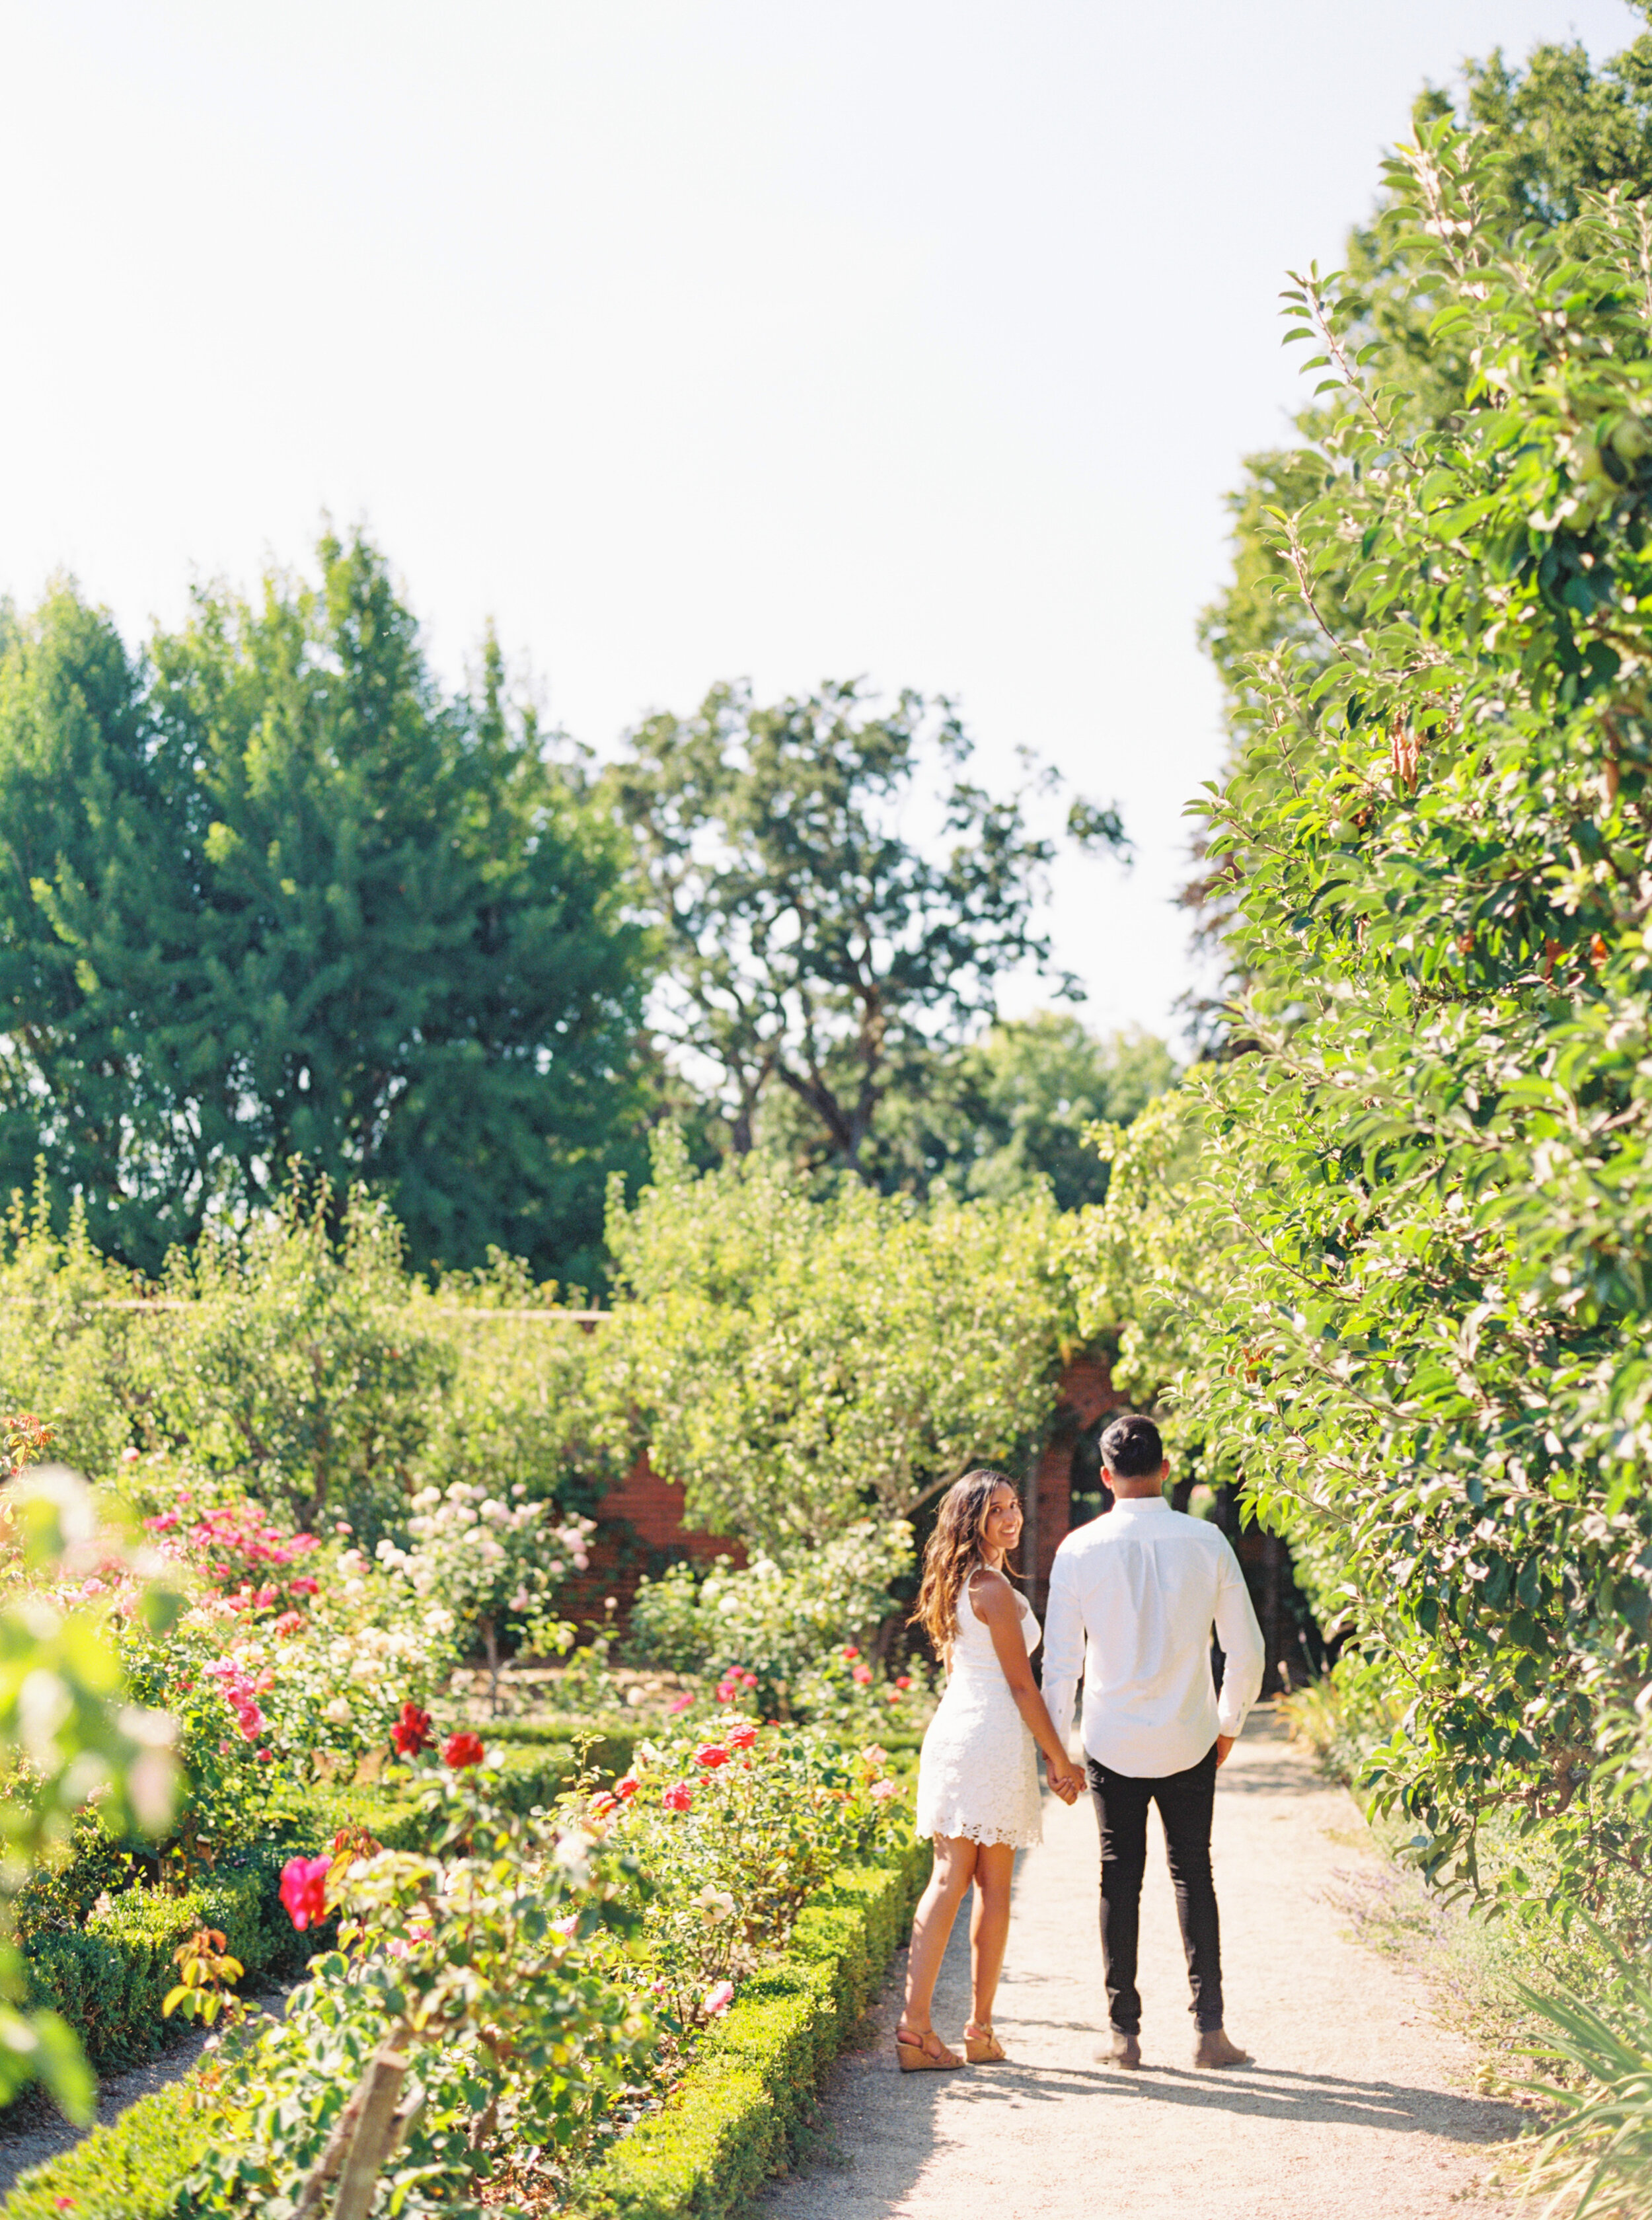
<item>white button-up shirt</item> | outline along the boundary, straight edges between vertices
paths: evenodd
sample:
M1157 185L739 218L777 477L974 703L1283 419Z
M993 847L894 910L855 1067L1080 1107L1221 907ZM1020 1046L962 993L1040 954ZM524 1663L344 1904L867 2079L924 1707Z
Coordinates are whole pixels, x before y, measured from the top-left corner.
M1200 1762L1219 1734L1237 1737L1260 1691L1265 1654L1260 1630L1234 1550L1219 1528L1171 1507L1156 1497L1118 1500L1112 1510L1075 1529L1061 1543L1053 1562L1044 1631L1044 1694L1053 1724L1065 1744L1070 1729L1077 1679L1084 1673L1083 1741L1087 1753L1115 1771L1138 1779L1171 1776ZM1209 1653L1213 1624L1225 1659L1219 1702L1215 1691Z

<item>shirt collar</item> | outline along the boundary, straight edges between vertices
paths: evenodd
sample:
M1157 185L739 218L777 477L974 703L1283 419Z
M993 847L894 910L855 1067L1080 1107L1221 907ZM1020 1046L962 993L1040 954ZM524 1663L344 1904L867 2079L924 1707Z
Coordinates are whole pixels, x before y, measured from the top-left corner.
M1171 1506L1160 1496L1135 1499L1117 1498L1108 1518L1125 1517L1132 1518L1140 1517L1151 1518L1156 1515L1175 1515Z

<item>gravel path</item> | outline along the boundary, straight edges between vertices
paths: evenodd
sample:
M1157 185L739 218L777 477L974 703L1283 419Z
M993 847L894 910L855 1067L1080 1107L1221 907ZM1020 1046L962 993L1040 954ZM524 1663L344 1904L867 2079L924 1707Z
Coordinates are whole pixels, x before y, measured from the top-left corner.
M1259 1711L1220 1777L1214 1835L1229 2032L1255 2055L1250 2068L1194 2072L1186 1976L1156 1818L1152 1824L1142 1933L1144 2070L1131 2075L1094 2062L1106 2013L1096 1925L1097 1853L1094 1816L1086 1800L1069 1811L1046 1799L1044 1845L1020 1858L1007 1969L995 2017L1012 2062L950 2074L899 2075L892 2046L903 1958L877 2010L876 2047L840 2060L827 2086L825 2107L846 2167L820 2164L772 2189L757 2209L773 2220L1502 2220L1509 2207L1479 2191L1497 2145L1521 2124L1515 2107L1472 2094L1473 2051L1437 2022L1419 1977L1355 1942L1337 1904L1352 1871L1375 1864L1357 1811ZM968 2012L967 1914L961 1912L937 2000L936 2024L955 2042Z

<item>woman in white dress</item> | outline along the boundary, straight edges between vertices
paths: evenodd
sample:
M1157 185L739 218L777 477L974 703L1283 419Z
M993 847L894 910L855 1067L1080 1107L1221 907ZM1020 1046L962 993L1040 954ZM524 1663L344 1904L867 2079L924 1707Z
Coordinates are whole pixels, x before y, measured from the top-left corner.
M1051 1791L1070 1805L1084 1783L1059 1742L1032 1674L1029 1657L1041 1637L1037 1619L1003 1573L1004 1560L1019 1541L1023 1517L1015 1487L1003 1475L983 1469L969 1473L948 1491L926 1549L921 1591L912 1620L925 1626L947 1664L948 1683L921 1749L917 1801L917 1831L933 1837L934 1868L914 1918L904 2011L895 2037L901 2071L954 2067L963 2061L936 2036L931 2017L933 1992L958 1906L972 1880L976 1892L971 1924L972 2017L963 2034L970 2063L1004 2058L992 2026L992 2010L1007 1936L1015 1849L1041 1841L1041 1808L1034 1743L1045 1753Z

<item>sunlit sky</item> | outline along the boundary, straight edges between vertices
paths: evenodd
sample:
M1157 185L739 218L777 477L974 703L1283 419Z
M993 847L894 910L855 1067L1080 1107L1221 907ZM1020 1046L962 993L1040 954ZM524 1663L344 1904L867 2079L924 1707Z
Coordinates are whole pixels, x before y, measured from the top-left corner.
M7 214L0 335L0 590L25 603L65 569L136 638L181 614L190 579L303 561L324 514L371 528L422 614L438 667L457 678L489 617L559 724L603 752L647 710L690 708L714 678L745 675L767 696L849 675L954 695L997 778L1029 745L1094 798L1119 801L1138 851L1132 870L1075 858L1057 871L1053 920L1059 958L1089 982L1089 1022L1174 1032L1193 968L1174 893L1188 875L1186 801L1220 762L1217 697L1194 630L1225 564L1225 493L1245 452L1277 441L1297 391L1275 299L1287 266L1334 262L1424 80L1450 83L1463 56L1579 36L1600 57L1643 28L1621 0L1169 0L1128 9L1107 0L0 0L0 184Z

